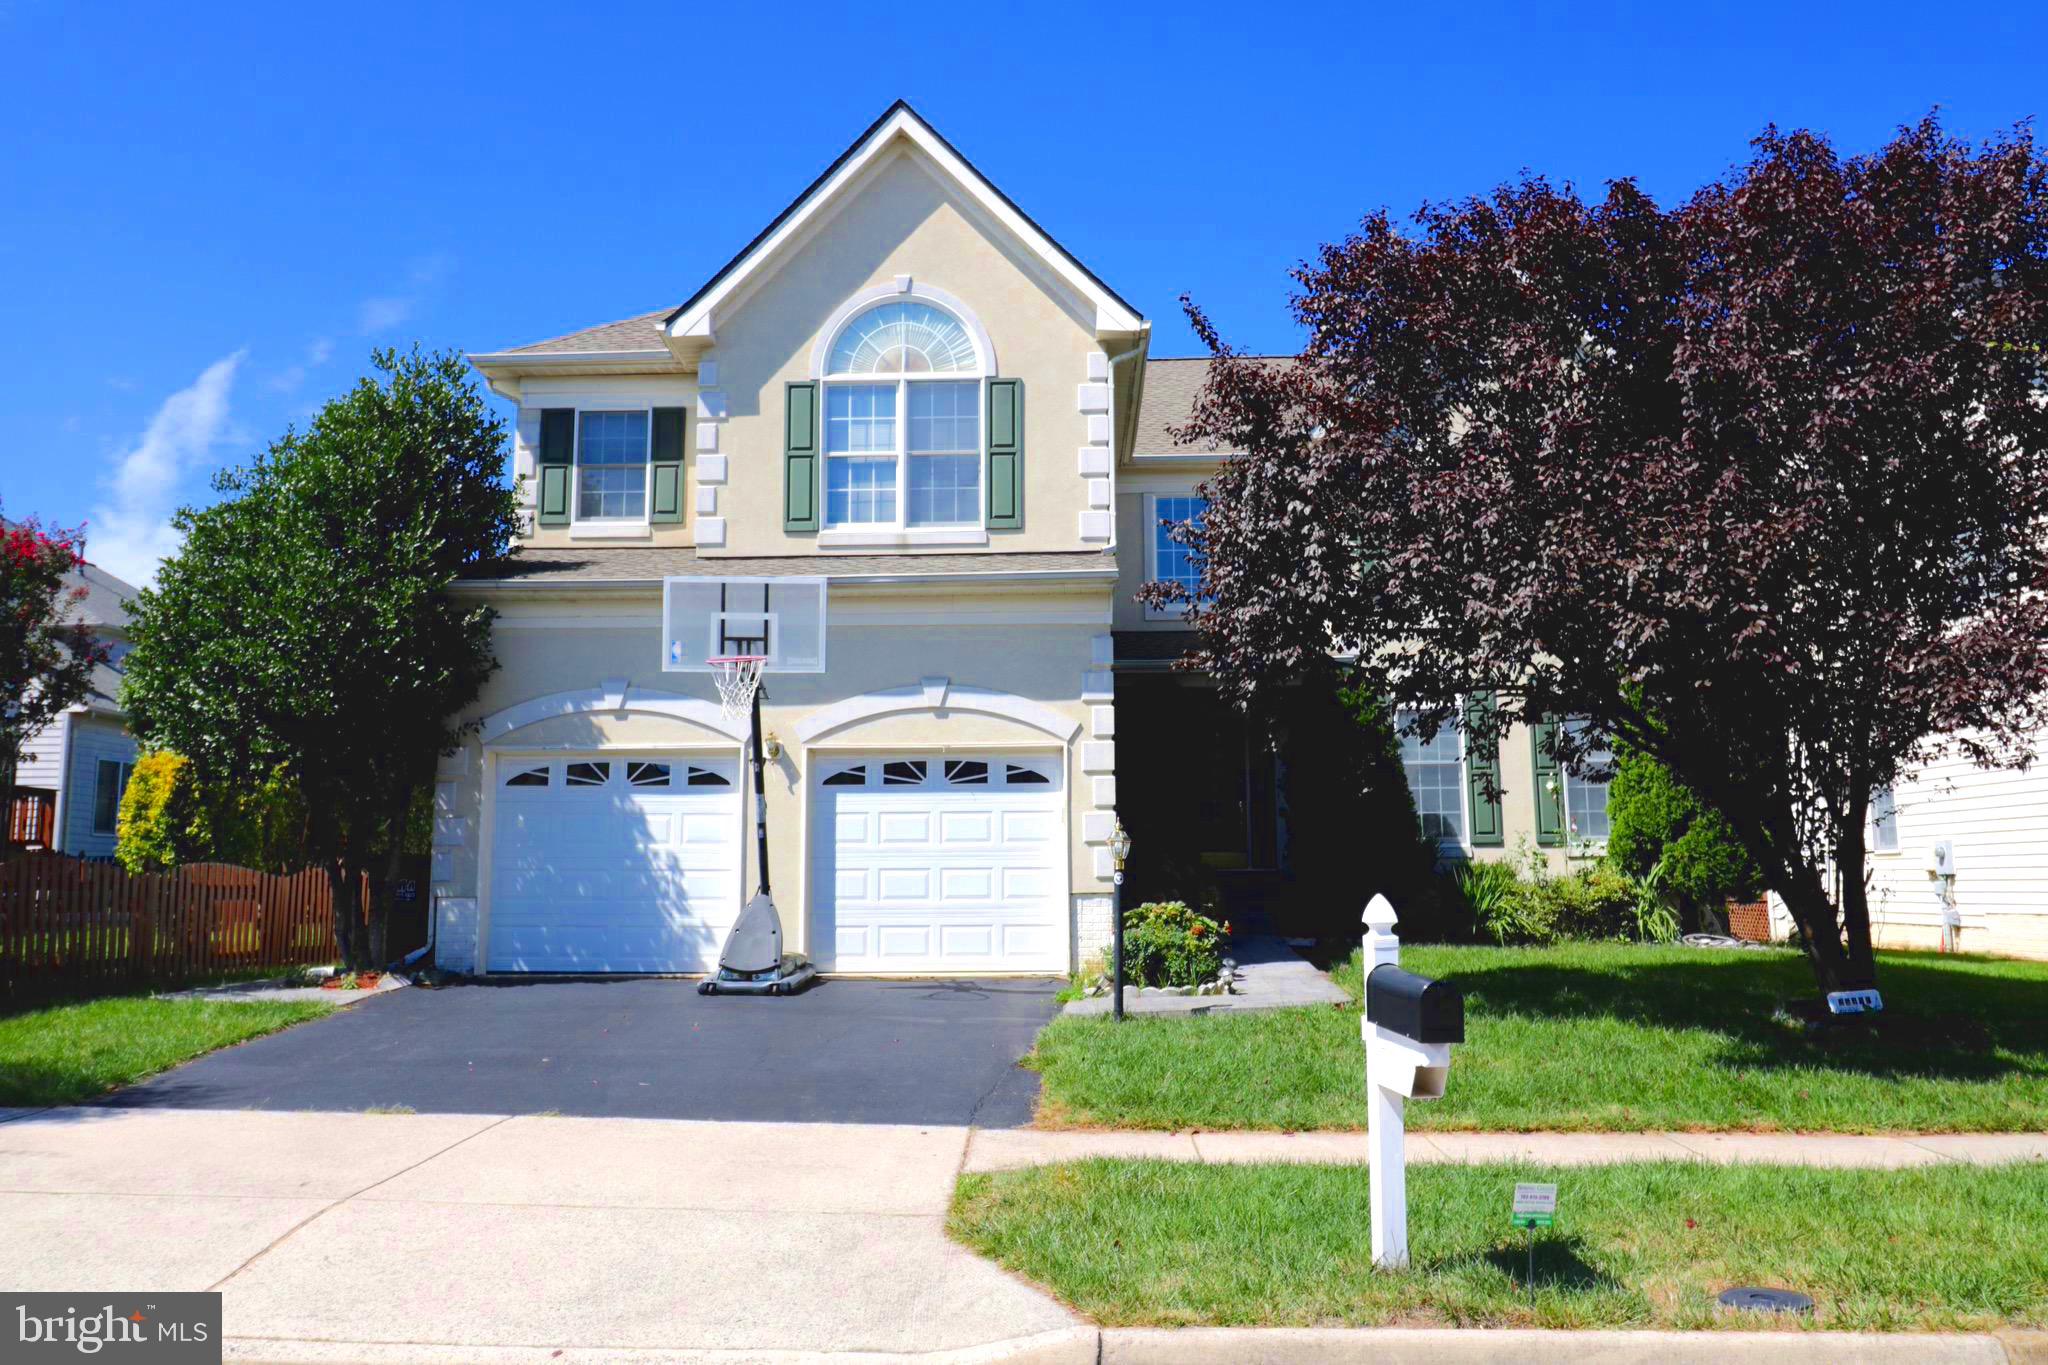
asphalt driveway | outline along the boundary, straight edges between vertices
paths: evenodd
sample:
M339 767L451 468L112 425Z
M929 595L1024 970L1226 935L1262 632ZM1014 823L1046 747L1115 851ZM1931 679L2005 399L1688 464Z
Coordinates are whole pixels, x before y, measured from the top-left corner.
M667 979L529 980L393 991L320 1020L199 1059L109 1097L105 1104L127 1108L331 1110L409 1109L418 1113L525 1114L777 1122L1020 1126L1030 1120L1039 1078L1016 1065L1056 1008L1052 980L912 981L828 980L793 998L699 996L693 981Z

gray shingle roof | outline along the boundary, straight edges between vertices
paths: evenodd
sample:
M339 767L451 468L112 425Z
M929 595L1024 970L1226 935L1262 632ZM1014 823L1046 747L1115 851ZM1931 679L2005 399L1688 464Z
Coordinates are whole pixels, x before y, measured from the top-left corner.
M641 315L580 330L531 344L510 348L507 354L568 354L642 350L663 351L662 329L663 320L672 309L662 308Z
M1141 456L1181 454L1192 455L1222 453L1219 444L1206 440L1183 446L1172 434L1172 429L1186 425L1211 364L1210 357L1150 358L1146 364L1144 389L1136 426L1133 454ZM1263 366L1288 364L1292 357L1252 357Z
M601 583L655 583L666 577L823 576L922 575L938 576L1038 572L1098 573L1112 578L1116 571L1114 557L1102 551L1056 552L911 553L700 557L693 548L638 547L524 548L502 565L463 580L476 584L513 583L568 586Z

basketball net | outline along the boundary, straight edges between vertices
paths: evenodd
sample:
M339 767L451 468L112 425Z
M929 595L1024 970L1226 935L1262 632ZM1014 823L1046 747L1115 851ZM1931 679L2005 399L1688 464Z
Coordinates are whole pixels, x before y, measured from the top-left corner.
M755 692L760 684L766 657L758 655L734 655L707 659L707 663L712 670L723 713L729 721L747 716Z

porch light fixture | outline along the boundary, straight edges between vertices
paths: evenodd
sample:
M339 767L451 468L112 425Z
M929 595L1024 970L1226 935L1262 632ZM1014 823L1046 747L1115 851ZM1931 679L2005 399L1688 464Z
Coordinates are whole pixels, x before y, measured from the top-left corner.
M1121 888L1124 878L1124 868L1131 844L1130 836L1122 825L1119 817L1112 813L1113 827L1108 840L1108 847L1113 863L1112 913L1113 917L1113 1019L1119 1022L1124 1018L1125 973L1124 968L1124 925L1121 904Z
M769 732L763 739L763 751L766 758L769 762L778 762L782 753L782 745L780 740L773 732Z

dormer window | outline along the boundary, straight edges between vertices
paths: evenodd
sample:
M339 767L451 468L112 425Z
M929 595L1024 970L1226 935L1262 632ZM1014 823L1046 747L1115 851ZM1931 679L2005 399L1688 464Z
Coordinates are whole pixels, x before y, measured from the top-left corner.
M973 337L952 314L921 300L884 302L849 319L832 346L824 379L824 526L893 529L932 527L974 528L982 524L982 362Z

